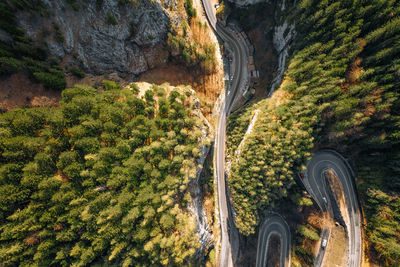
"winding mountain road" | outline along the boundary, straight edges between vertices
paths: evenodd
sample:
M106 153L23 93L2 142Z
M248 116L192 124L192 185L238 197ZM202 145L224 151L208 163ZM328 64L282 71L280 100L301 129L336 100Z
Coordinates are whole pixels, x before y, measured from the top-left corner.
M269 215L263 223L260 229L258 239L257 254L256 263L256 267L262 267L266 266L267 262L268 247L271 236L275 235L279 236L280 240L280 266L290 266L291 235L289 226L283 218L278 214L274 213Z
M360 267L362 249L361 232L361 220L360 209L356 191L353 182L353 176L354 176L350 167L341 155L333 151L327 150L322 150L324 151L317 152L307 164L307 169L302 180L307 190L321 209L324 212L328 211L328 202L323 199L329 199L326 188L329 184L325 177L325 172L328 170L333 170L341 184L347 208L347 215L349 222L347 226L348 234L348 245L349 249L348 262L348 266L353 267Z
M217 35L223 42L226 47L229 47L233 54L234 73L232 82L230 87L225 93L225 97L222 102L221 112L218 123L215 143L216 151L216 171L218 191L218 198L222 240L219 263L219 266L229 267L233 266L232 246L229 234L229 224L233 225L228 206L227 195L227 189L225 175L225 152L226 120L238 93L245 85L248 76L246 46L235 36L233 32L224 27L221 23L217 21L214 8L209 0L202 0L203 6L208 20L211 27ZM324 213L328 208L327 204L324 200L327 196L324 179L324 172L328 169L333 169L336 173L343 187L348 209L348 216L350 222L348 226L349 236L349 267L359 267L361 258L361 246L360 211L356 193L352 180L353 176L350 168L339 154L331 151L322 151L315 154L313 158L307 163L307 171L303 181L307 190L311 195ZM261 227L257 255L257 266L265 266L269 239L272 234L279 234L281 241L281 266L289 266L290 262L290 230L283 218L277 215L271 215L266 220Z
M226 47L229 47L233 54L234 73L231 85L225 93L225 97L222 103L221 112L218 123L215 142L216 152L216 171L218 191L218 198L221 229L221 249L220 253L219 266L228 267L233 266L232 247L229 235L229 224L233 226L233 221L230 217L227 198L227 189L225 175L225 149L226 123L227 115L229 114L238 92L245 84L248 75L246 47L233 33L218 22L215 14L215 10L209 0L202 0L203 6L208 20L211 27L219 38L221 39ZM233 242L237 243L235 239ZM238 244L233 245L238 246Z

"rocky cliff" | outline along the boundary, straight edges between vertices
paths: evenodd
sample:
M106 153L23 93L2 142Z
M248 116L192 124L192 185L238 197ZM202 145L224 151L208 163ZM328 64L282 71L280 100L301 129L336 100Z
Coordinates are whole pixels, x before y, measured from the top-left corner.
M262 2L268 2L268 0L229 0L229 2L231 2L240 7L256 4Z
M51 55L61 61L65 66L78 65L87 72L95 74L100 74L117 71L121 75L129 76L136 75L166 62L168 58L168 51L165 46L168 31L171 23L171 18L165 7L173 8L174 0L160 2L159 0L138 0L132 1L110 0L105 1L99 0L77 1L55 0L42 0L48 14L47 16L43 16L30 10L21 11L17 15L19 26L25 29L28 36L37 42L45 42Z

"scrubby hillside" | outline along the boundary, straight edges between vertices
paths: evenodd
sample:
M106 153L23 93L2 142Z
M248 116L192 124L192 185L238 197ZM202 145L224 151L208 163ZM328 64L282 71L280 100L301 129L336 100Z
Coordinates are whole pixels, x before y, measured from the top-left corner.
M202 146L207 145L210 131L198 108L198 101L192 89L167 86L153 86L145 92L133 83L127 90L112 82L104 81L105 91L100 93L92 87L82 86L64 90L60 109L42 108L21 108L0 115L0 261L2 265L83 266L98 264L130 266L169 265L186 265L199 246L199 237L196 232L196 218L189 210L191 198L187 188L190 179L196 177L197 161L202 156Z
M32 82L42 84L45 89L62 90L68 85L70 87L86 76L91 76L83 82L97 85L103 79L97 76L112 74L112 79L126 82L137 80L139 75L151 70L172 65L182 65L182 69L192 75L193 84L196 91L201 88L208 101L214 101L220 89L206 90L202 84L215 79L214 74L217 78L216 46L210 38L210 31L204 21L197 18L197 12L192 0L159 1L141 0L133 1L111 0L107 1L59 0L50 1L44 0L8 0L0 3L0 83L12 83L14 88L16 78L8 79L13 74L28 76ZM23 94L23 88L17 88L17 92L0 89L6 95ZM188 79L182 82L186 84L192 79ZM169 81L174 82L172 78L161 82Z
M258 119L251 134L247 136L238 161L232 160L232 167L229 179L236 214L236 225L242 233L248 235L254 232L256 226L260 221L260 211L277 203L287 192L294 182L293 178L300 170L312 151L322 147L333 148L354 159L357 173L357 187L361 194L367 221L367 239L370 243L370 258L386 265L398 266L400 259L399 219L400 175L399 165L400 153L400 100L399 96L400 80L400 5L398 1L324 1L302 0L285 13L289 21L295 24L296 36L282 85L271 98L260 101L247 111L237 115L230 124L228 151L233 151L240 141L251 117L251 110L259 109Z

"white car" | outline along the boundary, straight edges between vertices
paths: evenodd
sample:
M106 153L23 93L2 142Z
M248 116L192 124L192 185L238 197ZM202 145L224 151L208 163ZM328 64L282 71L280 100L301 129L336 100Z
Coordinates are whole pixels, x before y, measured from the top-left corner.
M321 247L324 249L326 247L327 243L327 239L323 239L322 242Z
M328 204L326 197L323 197L323 202L324 200L325 204Z

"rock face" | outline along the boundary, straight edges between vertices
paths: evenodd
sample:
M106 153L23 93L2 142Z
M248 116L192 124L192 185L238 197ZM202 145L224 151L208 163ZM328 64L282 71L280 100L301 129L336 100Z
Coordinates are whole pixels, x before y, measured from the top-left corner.
M289 51L291 44L295 37L296 33L294 24L288 24L287 18L282 15L282 11L284 11L294 5L296 1L292 2L283 0L277 2L277 11L275 15L277 21L283 21L282 25L274 25L273 42L274 46L278 54L278 67L277 74L272 82L272 84L267 97L271 97L273 93L281 84L282 79L284 72L286 69L286 59L289 55Z
M168 58L168 52L165 46L165 42L170 23L169 15L158 0L138 0L134 3L129 2L123 5L119 0L108 0L102 1L96 0L76 1L80 8L77 12L66 0L43 0L50 14L48 18L39 15L28 11L20 12L17 16L20 26L26 30L28 36L39 42L46 42L51 55L63 61L64 65L78 65L88 72L94 74L102 74L116 71L120 74L135 75L166 62Z
M194 104L195 109L192 113L201 118L202 123L198 126L202 133L202 136L198 143L201 144L200 157L197 162L196 176L190 180L189 189L191 193L192 202L189 206L192 213L196 216L197 228L197 232L199 236L200 247L196 250L195 257L199 258L211 244L214 240L214 236L206 215L205 209L203 205L205 192L202 188L200 180L201 173L207 156L210 150L210 146L206 144L210 142L212 138L212 134L211 131L212 127L206 118L205 118L200 109L200 101L197 97L194 90L191 90L192 97Z
M235 4L235 5L240 7L245 6L256 4L262 2L266 2L266 0L229 0L229 2L231 2ZM267 1L268 3L268 0Z
M296 34L294 25L288 25L286 21L282 25L278 25L274 27L273 42L275 48L279 56L278 59L278 69L277 74L272 82L271 88L268 94L269 97L272 96L273 92L280 86L282 79L283 74L286 69L285 62L286 64L286 59L289 53L290 44L294 38L295 34Z

